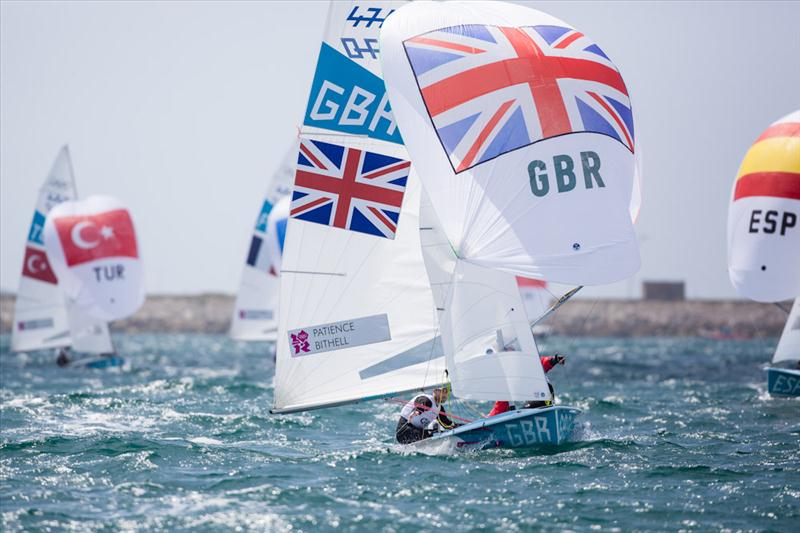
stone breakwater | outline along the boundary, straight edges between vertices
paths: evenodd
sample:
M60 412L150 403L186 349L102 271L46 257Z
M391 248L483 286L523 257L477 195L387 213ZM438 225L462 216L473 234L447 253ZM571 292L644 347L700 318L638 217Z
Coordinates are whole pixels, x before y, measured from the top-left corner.
M787 314L773 305L746 301L682 301L678 302L627 300L580 300L576 299L561 307L549 321L554 334L589 336L687 336L731 334L746 338L780 336ZM190 296L157 295L149 296L141 309L133 317L113 323L113 331L133 333L146 332L177 332L226 333L229 327L234 301L232 296L221 294L203 294ZM14 297L5 293L0 299L0 325L3 333L8 333L12 327Z

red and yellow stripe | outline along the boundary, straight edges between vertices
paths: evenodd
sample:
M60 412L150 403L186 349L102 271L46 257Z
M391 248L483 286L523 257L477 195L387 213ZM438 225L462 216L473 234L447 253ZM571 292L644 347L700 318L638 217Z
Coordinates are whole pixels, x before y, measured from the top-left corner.
M736 180L734 195L734 201L742 198L756 196L767 196L800 200L800 113L793 114L771 125L757 140L746 154L739 169Z

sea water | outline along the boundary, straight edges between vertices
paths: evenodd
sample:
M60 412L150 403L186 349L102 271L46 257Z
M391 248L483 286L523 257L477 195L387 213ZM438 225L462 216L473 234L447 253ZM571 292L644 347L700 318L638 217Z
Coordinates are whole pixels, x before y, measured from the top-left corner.
M392 442L399 404L381 401L292 415L271 416L273 365L266 344L242 343L212 335L117 335L115 341L128 363L122 368L99 370L57 368L52 353L9 354L9 336L2 336L0 506L3 530L274 530L321 531L334 529L372 531L465 530L727 530L800 531L800 399L772 398L765 391L764 368L776 340L730 341L666 338L614 339L552 337L542 344L544 354L558 349L568 360L550 373L560 402L583 408L576 442L553 449L501 450L461 453L445 447L426 454L408 453Z

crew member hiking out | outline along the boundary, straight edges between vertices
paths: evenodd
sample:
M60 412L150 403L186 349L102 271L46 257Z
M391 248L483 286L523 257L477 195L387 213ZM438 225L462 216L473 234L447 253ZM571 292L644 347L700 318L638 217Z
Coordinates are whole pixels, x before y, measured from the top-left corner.
M565 365L566 358L556 353L554 356L544 357L540 357L540 361L542 365L544 372L548 373L552 368L558 364ZM548 384L550 391L551 399L546 401L529 401L523 406L526 408L534 408L548 406L553 404L555 399L554 389L548 378ZM493 408L487 416L490 417L509 411L511 408L509 401L496 401Z
M449 387L433 389L433 394L419 394L405 404L401 411L396 430L396 441L402 444L412 443L432 436L439 428L450 429L456 425L448 418L442 405L447 399L449 395Z

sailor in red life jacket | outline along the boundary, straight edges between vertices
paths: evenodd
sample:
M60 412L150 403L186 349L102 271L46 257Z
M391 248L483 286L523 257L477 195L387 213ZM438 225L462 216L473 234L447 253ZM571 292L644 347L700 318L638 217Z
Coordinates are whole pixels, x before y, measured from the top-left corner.
M539 357L544 371L547 374L555 365L559 364L564 365L566 358L558 354L548 357ZM487 416L490 417L509 411L510 405L508 401L496 401L493 408ZM551 405L554 400L554 389L548 378L548 384L551 394L551 400L544 402L527 402L524 408L541 407Z
M401 411L396 430L396 438L399 443L406 444L430 437L435 431L428 428L436 422L447 430L455 425L447 417L442 404L447 401L449 394L449 385L441 388L434 389L432 394L419 394L405 404Z

